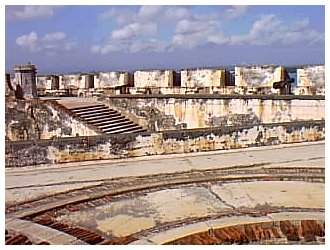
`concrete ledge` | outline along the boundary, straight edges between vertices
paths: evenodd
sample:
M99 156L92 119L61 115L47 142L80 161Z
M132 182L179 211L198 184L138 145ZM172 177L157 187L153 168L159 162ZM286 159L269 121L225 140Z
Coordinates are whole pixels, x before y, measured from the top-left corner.
M128 137L136 138L138 135L143 136L149 136L156 133L161 134L165 137L164 138L180 136L197 136L214 133L215 134L219 133L223 134L252 128L257 126L270 128L279 126L288 127L318 126L325 126L325 120L314 120L310 121L296 121L290 122L268 123L253 124L245 126L227 126L217 127L203 128L189 129L171 130L155 132L131 133L123 134L107 135L85 136L71 137L52 139L35 140L17 141L6 141L6 148L18 146L29 146L34 145L43 146L54 145L65 143L80 143L84 141L90 145L101 142L105 141L112 138L130 138Z
M294 99L303 100L325 100L325 96L319 95L238 95L240 94L234 95L230 95L208 94L152 94L148 95L142 94L133 94L135 95L127 94L117 95L107 96L106 98L114 99L115 98L140 99L138 98L149 99L155 98L160 99L172 98L181 99L250 99L273 100L296 100Z
M70 235L57 230L28 221L17 219L8 219L5 224L6 229L15 231L22 234L26 236L30 239L35 242L40 242L45 241L51 244L56 245L86 245L86 243L82 241L77 238Z

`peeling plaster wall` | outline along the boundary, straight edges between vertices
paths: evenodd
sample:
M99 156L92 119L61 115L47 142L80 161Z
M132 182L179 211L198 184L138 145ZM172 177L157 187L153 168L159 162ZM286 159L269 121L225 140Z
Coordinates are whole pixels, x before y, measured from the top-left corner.
M203 128L229 125L242 126L250 124L297 121L308 120L321 120L325 118L324 100L312 99L290 99L286 100L276 99L266 99L222 98L105 98L102 102L115 109L126 114L132 114L136 116L140 124L148 127L149 131L160 131L186 128L190 129L195 128Z
M135 71L134 74L134 87L140 88L144 88L151 87L149 88L158 87L173 87L173 71L169 70L154 70L150 71Z
M325 132L324 121L317 121L313 122L279 123L278 124L258 125L239 127L234 126L225 128L192 130L184 131L171 131L160 133L153 133L117 135L107 135L92 137L86 137L62 139L58 140L49 140L30 142L18 142L6 143L6 166L13 166L17 167L21 166L51 163L60 163L89 160L110 159L155 155L221 150L280 144L310 141L324 140L325 136Z
M326 66L322 65L320 66L316 66L306 67L301 69L297 69L297 90L300 92L297 94L318 94L325 95L324 90L325 92L325 67Z
M126 72L101 72L95 75L94 76L94 80L95 88L112 88L127 85L128 83L128 73Z
M225 70L219 69L195 69L191 70L187 69L188 70L182 70L181 73L181 86L184 87L188 88L209 87L225 87Z
M283 74L284 68L280 66L278 67L274 66L270 66L266 65L268 66L259 66L239 67L235 67L235 86L240 87L254 87L252 88L265 87L272 88L273 82L275 82L283 80L284 75Z
M90 136L97 135L98 133L83 123L67 113L48 102L28 101L12 101L6 103L6 116L5 120L6 134L6 139L13 141L22 140L26 140L49 139L55 137L75 137L76 135L83 136Z

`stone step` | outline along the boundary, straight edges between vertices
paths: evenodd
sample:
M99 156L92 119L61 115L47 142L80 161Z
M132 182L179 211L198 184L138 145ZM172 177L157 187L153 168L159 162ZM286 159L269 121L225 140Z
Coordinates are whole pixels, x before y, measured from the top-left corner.
M77 112L83 110L92 110L96 108L106 107L107 108L104 104L101 104L97 105L92 105L80 107L74 108L69 109L74 112L76 111Z
M66 102L64 106L71 111L74 115L78 116L81 120L93 126L101 132L108 134L133 133L137 133L146 132L146 130L139 125L124 116L119 112L103 104L94 103L86 102Z
M87 122L92 121L100 120L106 118L112 118L119 117L122 115L119 113L117 114L112 114L114 115L109 114L99 115L92 117L84 118L84 120L89 121Z
M104 132L108 132L120 130L126 128L136 127L139 126L133 123L128 123L130 124L122 125L114 126L106 128L103 128L102 131Z
M95 117L101 115L107 114L112 115L114 115L119 114L119 113L115 111L106 110L104 111L99 111L101 112L98 111L94 113L85 114L79 115L80 117L86 119L84 118Z
M98 127L102 129L102 130L107 128L116 126L120 126L128 124L134 124L133 122L127 119L126 120L119 122L108 123L100 126L98 124Z
M132 130L130 130L122 132L120 132L124 134L129 133L140 133L147 132L147 130L142 128L142 127L139 126L139 128Z
M92 110L87 110L71 111L74 112L76 114L82 115L85 114L91 114L95 112L100 112L107 111L116 112L116 111L109 109L105 107L99 107L101 108L97 108Z
M115 118L106 118L102 120L98 121L94 122L96 121L90 121L89 123L93 124L95 126L105 125L106 124L119 122L128 120L128 119L122 116L119 117L114 119Z
M132 133L145 132L144 129L140 126L136 127L130 128L126 128L114 131L106 132L104 133L108 134L112 134L125 133Z

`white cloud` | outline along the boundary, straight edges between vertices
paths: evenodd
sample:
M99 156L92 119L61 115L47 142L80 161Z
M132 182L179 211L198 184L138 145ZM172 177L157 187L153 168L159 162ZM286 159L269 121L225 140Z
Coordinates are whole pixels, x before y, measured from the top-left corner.
M7 6L6 11L6 17L10 20L25 20L43 18L52 17L54 14L54 9L59 7L55 6L34 6L30 5L32 6Z
M142 51L156 52L160 52L164 51L166 47L166 43L154 38L150 38L152 39L144 40L139 40L131 44L129 50L130 52L134 53Z
M159 17L159 13L160 15L164 8L164 6L158 5L159 6L147 5L145 6L141 6L137 15L137 19L141 21L148 21L153 20L154 22L154 19Z
M104 13L102 18L109 18L110 16L116 20L118 26L110 33L109 38L102 43L91 46L91 51L95 53L105 54L116 51L132 52L147 51L163 51L167 50L171 51L178 48L191 49L200 46L206 45L210 43L218 45L271 45L275 44L288 45L300 43L310 44L324 41L324 34L312 29L307 18L293 22L288 23L281 20L278 16L270 14L261 16L253 23L247 33L236 35L226 35L223 31L222 25L228 25L232 20L245 14L249 10L247 6L236 5L227 7L223 13L215 11L206 13L196 12L191 7L181 6L142 6L134 11L131 9L120 11L115 7ZM167 38L160 34L165 30Z
M26 49L31 52L37 52L44 51L48 54L55 54L56 52L65 50L66 51L72 50L76 44L72 41L67 40L66 38L66 34L63 32L58 32L48 33L43 36L44 37L39 38L37 33L33 31L28 34L27 34L17 37L16 42L17 45L21 47Z
M49 33L45 35L42 39L44 41L48 42L48 41L50 42L55 40L56 41L62 40L66 38L66 34L63 32L55 32L53 33Z
M275 15L271 14L261 16L258 20L254 22L248 34L232 36L230 39L232 44L237 45L247 44L248 45L272 45L276 44L285 45L290 45L300 43L305 43L310 44L323 41L325 35L310 28L309 27L309 20L305 19L298 21L292 24L285 23Z
M23 35L17 38L16 40L16 44L22 47L24 47L28 49L30 51L34 52L39 50L38 43L38 37L37 33L32 31L32 32L26 35Z
M99 20L102 21L115 20L119 25L123 25L131 22L134 21L136 13L129 9L124 8L121 6L119 11L117 8L118 7L113 7L104 12L99 15Z
M176 26L176 33L182 33L180 34L191 33L202 32L206 30L213 29L215 24L214 22L210 21L204 21L184 19L184 20L179 21Z
M131 39L136 37L139 36L154 34L157 32L157 24L153 23L141 23L135 22L130 24L129 24L119 29L113 31L111 34L112 39L119 40Z
M224 13L225 18L229 19L233 19L237 18L241 16L247 12L248 6L240 5L233 5L233 6L227 9L226 8L225 15Z
M176 26L174 35L170 46L171 50L179 47L182 48L186 48L190 49L207 43L224 44L229 40L225 37L220 28L220 22L215 17L215 15L194 15L190 17L192 18L179 20Z
M165 10L164 14L165 18L169 20L169 21L173 20L174 21L184 19L191 17L191 13L188 8L184 7L169 7Z

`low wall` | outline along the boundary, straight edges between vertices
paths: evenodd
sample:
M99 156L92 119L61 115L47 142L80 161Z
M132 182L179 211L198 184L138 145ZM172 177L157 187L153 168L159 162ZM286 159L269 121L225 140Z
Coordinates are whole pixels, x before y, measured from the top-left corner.
M82 136L91 136L100 134L100 132L95 130L95 128L81 121L78 117L74 117L70 111L59 105L55 101L35 100L16 100L14 101L7 101L5 111L6 139L12 141L26 140L49 139L53 137L73 137L77 135Z
M150 96L146 95L136 96L122 95L120 96L105 97L100 99L103 103L127 115L135 115L142 126L147 126L149 131L161 131L179 129L209 128L229 125L232 126L238 126L253 125L263 123L290 122L314 120L321 120L325 118L324 97L316 96L244 96L230 95L226 96L208 95L154 95Z
M132 134L107 135L86 137L68 138L63 138L55 140L46 140L15 142L6 142L6 167L18 167L30 165L59 163L80 161L106 159L113 159L133 157L155 155L196 152L232 149L301 142L323 140L325 137L325 121L305 121L303 122L277 123L242 126L235 126L221 127L209 129L199 129L175 131L169 131L154 133Z

